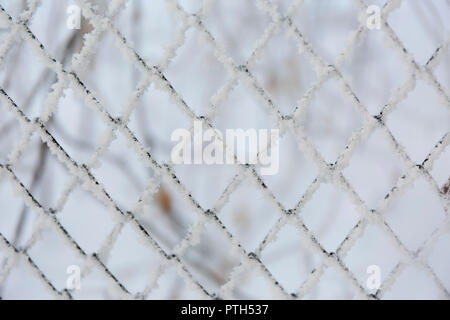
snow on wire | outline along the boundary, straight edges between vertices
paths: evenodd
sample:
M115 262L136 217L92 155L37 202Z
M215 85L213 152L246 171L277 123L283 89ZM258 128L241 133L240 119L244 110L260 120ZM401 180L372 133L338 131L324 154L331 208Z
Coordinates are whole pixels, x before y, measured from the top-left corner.
M84 36L84 44L79 53L73 56L70 70L64 69L61 63L51 56L27 25L39 5L39 0L29 0L27 9L15 19L0 5L0 16L9 23L10 32L0 46L0 65L4 63L5 57L15 42L24 41L29 43L42 63L56 73L57 81L49 92L40 117L30 120L4 89L0 88L0 102L21 124L22 138L9 155L9 163L0 163L0 179L8 179L28 207L38 213L42 222L36 225L28 242L21 248L16 247L4 235L0 234L0 248L8 254L7 262L0 271L0 287L14 267L16 258L23 257L34 273L57 298L73 298L71 290L58 290L27 252L39 241L38 235L41 229L47 226L53 227L84 262L82 277L86 277L94 268L105 274L122 298L145 299L155 287L159 278L169 266L175 266L187 285L205 298L228 298L238 283L238 276L251 268L258 271L270 285L275 298L291 299L304 297L319 281L327 268L333 268L341 274L355 290L360 298L381 299L407 265L413 264L429 275L446 299L450 298L450 294L433 270L421 257L449 227L448 194L443 194L429 172L434 162L450 143L450 133L445 134L421 164L414 163L406 153L385 124L386 118L415 86L417 79L422 79L431 85L450 111L449 97L432 72L448 49L449 39L436 50L423 67L417 63L387 22L387 16L401 4L400 0L388 1L381 10L382 30L409 69L409 77L392 95L380 113L374 117L360 101L342 74L340 69L355 47L367 34L368 30L364 19L360 19L360 26L349 35L346 47L333 64L324 61L293 22L291 16L296 8L302 5L302 0L294 1L284 16L269 0L257 0L258 8L270 15L271 21L245 65L237 65L208 30L202 19L211 1L204 1L204 7L196 14L187 13L175 0L169 0L170 12L182 21L175 42L168 46L162 63L158 66L149 66L115 27L113 22L127 0L110 1L106 15L102 15L86 0L77 0L83 15L94 29ZM243 82L258 99L278 125L280 131L292 133L301 151L319 167L319 173L293 209L287 210L265 184L254 166L236 165L238 172L223 192L213 209L205 210L186 188L169 165L158 163L128 127L130 116L138 101L151 84L169 95L174 104L193 121L201 121L211 129L218 105L225 99L239 80ZM291 117L283 116L265 90L247 68L258 58L273 33L283 26L313 64L317 79L299 101ZM227 83L213 96L211 109L206 117L198 117L163 74L185 40L185 33L191 28L198 30L219 61L226 69L229 75ZM349 99L355 109L364 119L362 128L353 133L349 143L332 164L326 162L298 124L304 109L324 83L332 78L338 82L342 95ZM399 155L407 170L375 210L369 209L341 172L347 165L357 145L369 136L376 129L380 129L394 152ZM98 41L105 32L112 34L116 45L129 62L145 76L128 98L119 118L114 118L79 79L78 74L95 52ZM409 251L384 219L382 213L389 203L419 176L423 177L430 183L444 205L446 220L416 252ZM121 132L144 164L157 172L131 211L123 211L90 171L114 140L116 132ZM45 128L55 111L65 88L70 88L98 113L108 129L101 142L86 164L77 163ZM279 218L254 252L247 252L216 214L227 203L230 196L244 180L250 180L275 205ZM359 220L334 253L328 253L305 224L299 213L323 182L331 182L347 194L358 209ZM191 225L187 234L169 255L158 242L139 222L139 211L143 201L153 197L162 182L172 185L197 214L197 221ZM55 208L50 211L45 209L19 179L12 168L27 148L31 137L35 132L67 169L70 176ZM79 181L90 192L106 206L114 219L115 226L96 254L87 254L59 221L58 213ZM260 259L260 254L287 223L298 229L307 248L321 258L321 263L312 271L296 292L288 292L277 280ZM211 223L226 237L240 257L240 263L233 270L218 292L209 292L189 270L180 258L187 249L197 243L206 223ZM369 294L342 260L357 241L367 226L376 224L400 251L402 256L375 294ZM142 292L133 295L107 267L108 256L121 231L127 225L131 225L142 240L160 259L160 264ZM362 0L356 0L355 4L363 17L367 6Z

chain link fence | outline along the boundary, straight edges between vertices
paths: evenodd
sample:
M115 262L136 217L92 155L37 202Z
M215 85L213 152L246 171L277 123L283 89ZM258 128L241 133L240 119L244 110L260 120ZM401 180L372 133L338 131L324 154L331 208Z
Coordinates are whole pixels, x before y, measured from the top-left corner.
M446 299L450 298L449 150L450 134L448 1L301 1L125 1L0 1L1 114L0 119L0 295L4 298L164 298L279 298L283 299L358 298L425 298ZM260 176L257 165L236 164L227 166L175 165L170 162L170 133L177 128L192 129L193 121L201 121L205 128L276 128L281 131L279 175ZM80 29L71 30L67 20L79 7L81 15ZM79 276L78 287L69 285L74 276Z

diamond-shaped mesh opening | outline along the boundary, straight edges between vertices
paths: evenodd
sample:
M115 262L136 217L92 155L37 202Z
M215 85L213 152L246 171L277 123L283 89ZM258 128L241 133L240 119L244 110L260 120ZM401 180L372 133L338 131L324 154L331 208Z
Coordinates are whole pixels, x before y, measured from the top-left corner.
M448 112L443 105L434 88L423 82L419 81L416 86L415 90L403 101L399 104L398 108L391 113L387 120L387 125L397 140L404 145L406 153L417 163L421 163L429 153L431 148L447 133L450 126L450 117ZM424 119L429 118L426 122L433 123L433 126L426 126Z
M83 265L83 258L73 250L72 251L73 244L65 239L63 235L52 226L44 226L40 239L34 245L29 251L29 254L43 274L48 274L48 280L54 285L56 289L61 290L65 289L67 285L68 272L67 271L69 266L78 266L82 271Z
M188 105L194 110L197 115L203 115L207 113L211 103L211 97L224 85L227 78L227 73L225 68L219 61L212 51L201 37L201 33L195 29L191 29L186 32L184 45L177 50L177 55L171 62L165 73L166 76L173 86L181 95Z
M192 127L192 123L185 113L181 111L177 105L170 100L170 96L167 92L155 89L153 85L143 94L131 116L128 126L135 134L138 139L146 148L150 148L152 156L160 163L167 163L171 161L171 151L173 144L171 137L173 131L182 128L188 130Z
M389 238L380 228L373 226L367 226L363 231L359 239L346 255L344 261L349 270L353 273L360 284L369 293L374 294L379 288L367 286L371 276L375 275L373 269L374 267L379 268L380 284L386 280L397 265L399 261L399 252L396 248L395 245Z
M164 0L155 0L150 2L146 1L127 1L123 9L119 13L114 21L115 26L133 47L136 52L147 61L149 65L159 65L166 59L166 51L177 39L177 34L180 24L176 17L172 15L169 9L169 3ZM128 24L131 19L135 22L133 25ZM137 31L140 29L146 31L143 33ZM147 41L150 37L151 41Z
M270 17L265 13L256 9L256 3L236 0L229 1L219 1L212 4L208 13L204 21L206 25L218 42L225 47L228 55L234 59L236 63L241 64L245 63L255 48L256 41L262 37L265 29L270 24ZM246 32L240 32L245 28Z
M417 250L430 235L443 221L445 217L444 209L438 195L434 192L431 185L423 178L419 178L411 189L405 190L405 192L392 202L391 207L387 209L384 214L388 223L394 230L404 244L411 250ZM409 228L401 228L406 223L408 223Z
M162 184L159 190L155 195L153 199L146 201L139 216L139 221L143 227L147 230L163 249L169 252L179 244L187 234L190 226L196 222L197 214L192 206L188 204L184 198L180 195L178 190L172 186L167 184Z
M110 253L110 257L106 264L118 279L129 291L134 293L141 292L145 289L146 283L152 274L157 270L159 263L158 257L154 251L149 248L140 234L137 234L135 229L130 225L128 224L123 227L114 244ZM141 281L144 277L147 281Z
M263 179L267 186L285 208L292 209L297 205L301 197L317 176L318 172L317 168L299 149L297 142L292 134L286 134L280 138L279 147L279 169L276 174L264 176ZM290 183L286 185L286 181L290 181Z
M395 89L401 86L408 78L408 73L404 63L399 59L397 54L384 46L386 39L385 34L379 32L369 32L357 47L353 51L351 56L346 61L342 69L347 80L350 81L352 88L360 100L367 108L370 113L375 115L379 113L395 92Z
M215 165L174 165L174 170L181 181L204 209L213 209L219 200L225 190L231 182L233 178L237 173L237 171L234 166Z
M222 234L219 229L211 224L207 223L204 226L199 239L199 243L188 248L183 255L182 259L193 273L198 281L209 291L213 291L217 292L222 285L226 282L229 274L237 265L239 261L238 257L227 237Z
M314 234L325 250L329 252L334 252L340 244L359 220L359 215L356 208L346 194L329 184L323 184L314 194L310 200L301 211L301 215L306 225Z
M358 194L370 208L376 208L380 202L403 175L406 171L397 154L393 152L386 140L385 135L381 129L377 129L364 141L357 147L353 154L348 167L343 170L344 175L348 179L350 184L354 187Z
M331 63L343 49L350 32L356 30L358 26L358 10L353 4L352 0L345 0L341 1L335 6L330 6L327 0L306 0L303 5L296 10L293 20L300 30L314 47L318 54Z
M425 64L436 48L445 41L446 33L450 27L447 17L449 10L448 4L440 1L434 2L408 1L402 1L400 8L392 13L388 18L388 22L402 40L406 47L414 56L417 61L421 64ZM402 23L402 19L398 19L400 15L410 16L411 22L408 26ZM432 27L432 36L428 36L430 33ZM431 23L433 20L435 23Z
M83 70L79 73L80 78L83 82L95 95L105 109L114 116L119 117L123 106L133 91L137 87L138 81L143 77L137 71L134 65L128 63L127 57L123 55L121 51L116 45L119 40L116 40L110 32L106 32L101 37L95 47L95 52L88 64L82 66ZM118 96L113 98L109 92L117 92ZM109 81L102 81L102 79L109 79ZM130 81L124 81L125 78Z
M109 210L97 199L91 194L77 184L73 189L58 216L61 223L77 242L84 251L88 253L96 253L101 247L112 230L116 221L113 217L113 213ZM92 212L90 208L95 208Z
M276 208L264 194L253 184L244 180L230 196L228 202L218 214L219 217L234 236L246 250L251 251L255 250L263 240L265 236L276 222L277 216Z
M266 112L257 97L249 91L243 83L239 83L230 93L220 106L217 112L216 117L213 122L213 125L225 135L227 129L269 129L276 128L276 124L273 122L273 118ZM242 116L236 118L237 111Z
M297 291L308 276L318 263L318 258L307 249L298 231L295 227L287 225L282 228L276 235L276 239L269 244L263 251L261 255L261 260L276 279L288 292L292 293Z
M153 170L145 165L141 157L136 154L129 144L129 142L122 133L116 133L116 137L108 149L99 160L103 164L93 169L92 172L95 176L104 186L107 192L117 201L119 205L127 210L131 210L137 202L141 194L147 186L148 182L153 176Z
M361 125L361 116L350 102L343 97L340 89L335 81L328 81L319 89L310 105L306 106L300 122L306 133L327 162L332 163L335 161L338 155L348 143L352 133L358 129Z
M81 164L88 163L92 156L103 141L105 135L108 131L108 127L102 119L98 112L89 107L83 101L72 89L66 89L58 102L57 107L48 126L48 130L51 134L66 151L72 159ZM81 113L81 117L76 116Z
M259 54L259 58L251 69L255 77L263 86L272 97L277 106L283 114L289 114L294 110L297 101L311 86L316 76L309 60L305 53L299 53L298 45L294 39L287 34L285 29L281 29L271 37L263 51Z

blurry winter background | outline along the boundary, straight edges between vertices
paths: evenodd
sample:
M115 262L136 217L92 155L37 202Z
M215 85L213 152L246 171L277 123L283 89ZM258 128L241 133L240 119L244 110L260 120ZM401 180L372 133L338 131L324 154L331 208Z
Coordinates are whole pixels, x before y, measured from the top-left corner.
M35 9L36 1L0 0L0 88L0 202L0 296L4 299L66 297L67 266L78 265L82 271L81 289L69 292L73 298L113 299L125 296L166 299L199 298L215 295L224 298L270 298L341 299L362 298L374 293L382 299L405 298L449 299L450 288L450 234L448 213L450 165L449 131L450 127L450 58L449 54L450 4L448 0L409 0L388 2L401 5L383 8L388 26L378 30L365 30L364 7L373 4L384 7L384 0L267 0L181 0L175 0L77 1L77 5L92 3L97 16L113 15L113 25L101 31L98 19L84 12L80 30L70 30L65 26L71 1L42 0ZM300 130L286 129L280 141L280 169L277 175L261 177L262 181L233 165L179 165L172 168L186 191L180 190L169 176L158 174L138 152L120 129L108 145L112 124L97 111L85 93L69 82L57 100L48 97L60 79L49 61L20 24L13 25L25 10L32 8L25 24L49 54L68 71L75 71L86 87L111 117L125 119L130 111L128 127L159 164L169 163L172 145L170 134L177 128L191 129L192 121L172 93L176 92L196 116L206 116L215 128L275 128L289 123ZM75 177L42 141L38 131L29 136L6 98L7 94L28 119L42 118L49 133L76 163L85 164L116 205L108 205L81 176ZM155 85L154 77L146 87L146 74L133 57L124 53L117 29L149 67L157 66L173 88ZM382 286L378 291L366 287L368 265L380 266ZM118 211L131 213L150 236L139 230L134 222L120 223ZM55 216L74 242L51 222L42 219L46 214ZM331 179L328 170L338 160L335 171L342 170L342 178ZM228 234L204 212L216 214ZM90 50L82 51L85 36L91 35ZM145 92L133 101L134 89L144 86ZM148 245L149 236L157 242L163 253ZM382 112L382 126L372 117ZM37 202L26 201L26 189ZM291 17L278 24L276 15ZM351 91L344 89L342 77L350 85ZM202 207L197 210L187 193Z

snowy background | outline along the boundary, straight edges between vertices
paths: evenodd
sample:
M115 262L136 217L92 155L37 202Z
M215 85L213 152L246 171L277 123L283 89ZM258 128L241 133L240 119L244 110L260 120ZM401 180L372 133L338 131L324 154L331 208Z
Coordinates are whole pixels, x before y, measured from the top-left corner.
M415 0L393 1L382 10L388 25L379 30L366 30L363 6L374 4L383 6L385 1L309 0L300 1L186 0L171 1L161 0L105 1L79 1L84 7L80 31L66 28L67 8L76 2L62 0L42 0L34 10L35 1L0 0L0 77L0 187L0 296L4 299L69 297L65 291L68 265L79 265L82 271L81 289L69 292L73 298L106 299L141 297L152 299L203 298L214 295L224 298L267 298L342 299L363 298L372 293L383 299L450 299L450 234L449 211L450 141L450 52L448 48L450 25L450 2L446 0ZM236 165L178 165L171 168L184 187L184 191L170 178L154 169L121 129L110 135L112 126L78 86L61 82L61 76L24 30L8 21L6 13L16 19L27 7L32 9L27 25L48 54L60 62L65 70L74 72L111 118L121 118L151 155L160 165L170 162L171 132L178 128L191 129L192 119L177 99L181 97L195 117L206 116L215 128L274 128L288 126L280 140L280 171L274 176L260 176L261 180ZM24 118L40 117L49 133L79 166L85 164L113 201L113 206L57 158L36 129L28 138ZM126 51L114 32L118 30L149 68L155 65L173 87L158 85ZM380 291L366 288L367 266L380 266L382 285ZM130 212L150 236L146 236L131 222L122 223L116 212ZM112 23L101 33L98 16L113 14ZM74 242L43 217L54 215ZM214 212L229 234L204 213ZM273 22L288 13L291 24ZM163 254L147 244L150 237L156 241ZM24 114L18 117L6 95ZM188 193L202 207L199 211L187 197ZM372 117L383 111L382 126ZM96 17L85 12L94 3ZM36 199L34 204L27 200L27 191ZM334 162L337 173L334 177L329 169ZM245 64L248 72L235 71ZM55 98L51 90L63 93ZM246 256L253 251L257 259Z

